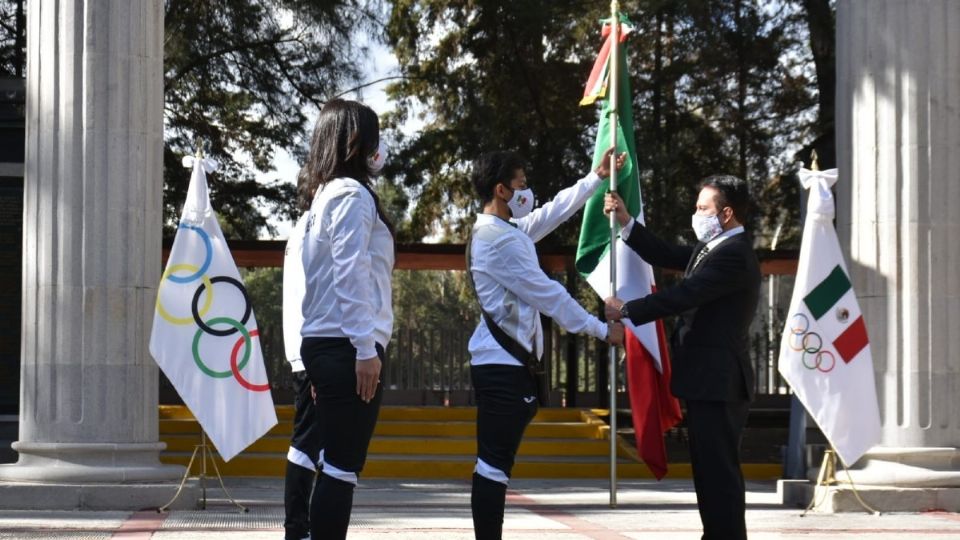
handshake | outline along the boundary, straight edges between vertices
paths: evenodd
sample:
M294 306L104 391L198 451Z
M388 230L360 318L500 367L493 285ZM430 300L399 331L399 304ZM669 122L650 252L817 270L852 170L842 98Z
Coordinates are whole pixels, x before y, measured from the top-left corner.
M624 302L614 297L610 297L605 300L605 307L604 309L608 327L608 336L606 341L610 344L620 346L624 346L625 327L620 320L624 317L620 309Z
M605 317L607 321L619 321L625 318L629 318L624 307L625 306L625 302L615 297L609 297L604 300L605 305L604 307Z
M605 317L608 322L608 336L606 341L612 345L621 346L624 344L625 327L620 321L624 317L620 307L624 305L624 302L614 297L610 297L605 300Z
M608 320L607 325L608 331L607 336L605 341L609 344L617 346L624 346L625 328L622 323Z

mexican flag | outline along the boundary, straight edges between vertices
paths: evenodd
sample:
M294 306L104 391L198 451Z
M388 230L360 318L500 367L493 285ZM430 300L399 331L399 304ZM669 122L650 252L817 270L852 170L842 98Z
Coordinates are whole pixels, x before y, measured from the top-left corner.
M875 388L873 366L867 331L833 225L835 209L831 188L837 179L836 169L817 171L801 169L800 178L804 188L810 190L807 212L794 291L781 342L779 370L847 466L851 465L880 440L881 426Z
M678 423L681 417L679 404L669 391L670 364L662 320L636 327L624 320L631 332L627 332L626 349L627 379L638 453L656 478L660 479L668 472L663 433ZM601 298L610 297L610 220L603 212L603 198L609 186L601 186L586 204L576 256L576 267ZM617 191L639 223L644 223L632 115L632 102L625 47L620 46L619 63L617 134L617 153L627 153L627 159L617 178ZM643 297L655 290L653 269L618 237L616 246L618 285L616 297L627 300ZM588 82L583 103L591 103L590 94L602 88L603 92L594 98L604 96L609 82L594 77L609 77L609 64L610 39L606 39ZM593 169L598 166L611 141L610 100L604 98L593 161ZM621 17L621 39L631 33L628 24ZM610 21L606 20L601 34L606 38L611 34Z
M222 233L209 200L206 177L215 167L211 160L187 158L184 165L192 165L193 170L179 226L159 287L149 348L151 354L209 437L224 461L228 461L268 431L277 421L258 338L259 334L250 299Z

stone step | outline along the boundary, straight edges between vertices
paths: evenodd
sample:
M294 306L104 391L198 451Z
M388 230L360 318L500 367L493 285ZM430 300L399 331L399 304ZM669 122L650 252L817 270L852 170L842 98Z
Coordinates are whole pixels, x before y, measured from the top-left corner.
M378 416L378 421L476 421L476 407L423 407L401 406L382 406ZM576 422L583 420L584 410L563 408L540 408L533 422ZM195 420L194 416L189 409L182 405L159 405L159 418L161 422L167 420ZM279 405L275 407L278 421L282 423L292 421L294 410L293 405ZM596 415L606 415L606 410L602 409L590 411Z
M444 437L468 437L475 436L476 424L472 421L378 421L373 435L396 436ZM526 435L534 437L571 438L587 438L598 439L604 437L605 426L588 424L581 422L535 422L528 426ZM194 434L199 436L200 430L199 424L195 420L180 419L176 420L161 420L159 426L161 437L170 434ZM289 437L292 432L292 421L281 421L269 431L267 435Z
M476 409L472 407L405 407L383 406L370 446L364 476L378 478L470 478L476 459ZM598 416L608 412L601 409L549 409L542 409L527 428L519 450L514 476L521 478L604 478L609 476L609 428ZM221 473L228 476L283 476L286 465L285 457L292 428L292 407L277 407L279 424L229 463L222 463ZM185 465L200 438L200 427L185 407L162 407L160 414L160 435L169 448L161 455L164 462ZM635 456L632 433L622 433L618 446L618 476L625 478L650 478L649 470ZM689 477L690 469L685 450L684 431L682 427L670 432L675 436L667 438L668 454L672 462L671 477ZM779 460L760 459L744 468L750 479L775 478L780 474Z
M477 444L474 437L410 437L374 436L369 447L369 454L424 455L476 455ZM585 456L606 456L610 453L607 440L571 438L542 438L524 437L519 450L520 455ZM269 436L259 439L244 451L285 455L289 446L289 437ZM163 435L161 441L167 443L167 452L191 452L199 442L199 438L192 435Z
M370 454L361 477L372 478L469 479L475 465L476 455L416 455ZM513 478L609 478L609 466L607 456L579 456L573 457L529 456L519 455L512 474ZM217 466L223 476L283 476L286 465L285 456L275 453L245 453L225 464L216 456ZM780 477L781 469L780 464L748 463L742 466L745 478L751 480L771 480ZM617 463L617 478L653 478L645 465L629 459L620 458ZM670 463L668 478L692 478L689 463ZM186 465L191 457L189 452L166 452L160 458L165 463ZM194 463L194 475L199 469L199 463ZM208 467L208 475L214 475L212 467Z

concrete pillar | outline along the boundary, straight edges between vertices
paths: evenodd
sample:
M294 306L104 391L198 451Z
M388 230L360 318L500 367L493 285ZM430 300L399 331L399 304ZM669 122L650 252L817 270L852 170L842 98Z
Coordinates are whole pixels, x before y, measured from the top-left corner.
M161 0L32 0L28 10L28 55L24 208L22 352L19 440L12 446L20 454L18 464L0 467L0 506L31 506L23 497L25 482L57 483L57 488L39 492L43 507L140 507L163 503L173 492L168 484L152 490L139 485L177 480L184 468L159 464L157 371L147 347L161 265L163 9Z
M867 324L874 361L883 429L882 443L861 460L852 478L869 502L881 510L917 510L927 508L960 509L960 300L960 3L953 0L840 0L837 15L837 138L839 167L837 229L851 267L852 277Z

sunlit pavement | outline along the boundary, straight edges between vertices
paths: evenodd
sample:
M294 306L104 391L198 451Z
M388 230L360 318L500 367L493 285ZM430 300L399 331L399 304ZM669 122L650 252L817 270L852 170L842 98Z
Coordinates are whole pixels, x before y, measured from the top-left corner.
M700 538L700 521L690 480L647 481L627 480L619 482L616 508L610 508L608 483L601 480L516 480L509 491L504 529L504 539L597 540L632 539L692 540ZM194 539L201 540L283 538L282 479L232 479L226 482L233 496L250 509L246 514L229 505L219 490L210 489L207 511L175 511L162 515L154 511L118 512L0 511L0 539ZM473 540L469 503L470 484L464 482L432 481L364 480L356 492L349 539L353 540L376 539L405 540L439 539ZM773 483L749 482L747 520L749 535L752 540L785 539L853 539L874 540L920 538L960 539L960 514L933 511L910 514L829 514L811 513L801 518L801 510L780 506Z

